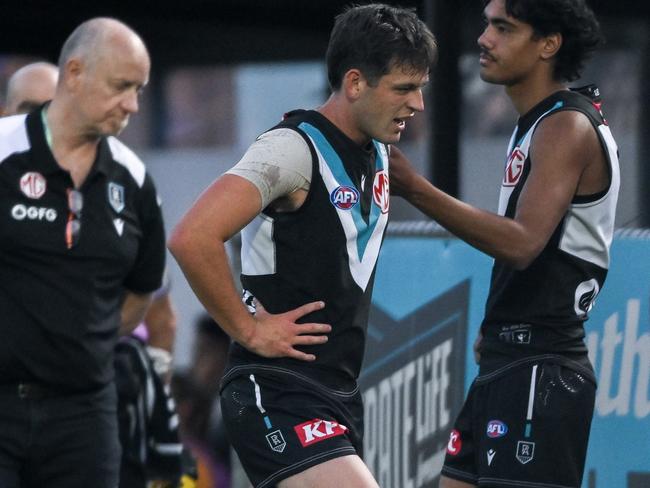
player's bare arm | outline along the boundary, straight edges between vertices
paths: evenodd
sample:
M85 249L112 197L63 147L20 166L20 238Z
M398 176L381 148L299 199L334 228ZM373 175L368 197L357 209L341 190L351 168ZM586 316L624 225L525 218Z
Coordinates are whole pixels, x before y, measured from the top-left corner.
M592 175L599 167L606 168L597 138L586 117L575 111L566 111L549 116L540 123L532 139L531 148L532 169L521 196L515 218L511 219L474 207L444 193L415 171L403 154L395 147L391 147L391 190L393 194L403 196L411 203L451 232L480 250L519 269L526 268L541 251L564 214L577 190L587 193L595 193L604 187L601 179ZM590 175L589 183L583 181L583 175ZM602 164L594 163L594 159Z
M195 293L206 309L232 338L248 349L264 357L291 357L296 359L310 361L315 359L315 355L302 353L294 346L321 344L327 341L327 334L331 329L330 325L313 323L295 324L299 318L324 307L323 302L313 302L282 314L261 313L255 316L251 315L241 301L232 277L224 243L249 223L261 210L261 200L258 188L242 177L226 174L213 183L199 198L173 231L169 243L170 250L178 262Z

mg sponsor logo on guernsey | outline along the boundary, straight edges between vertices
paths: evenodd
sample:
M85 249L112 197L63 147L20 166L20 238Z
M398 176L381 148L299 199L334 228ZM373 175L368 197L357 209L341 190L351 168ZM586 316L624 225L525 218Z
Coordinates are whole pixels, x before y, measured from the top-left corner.
M497 438L502 437L506 435L508 431L507 425L503 422L499 420L490 420L487 425L487 436L491 438Z
M380 208L382 213L387 213L389 209L389 182L388 173L384 170L376 172L373 187L373 199L376 205Z
M342 425L337 422L319 419L313 419L313 420L294 426L294 429L303 447L306 447L315 443L337 436L345 434L348 429L346 426Z
M27 172L20 178L20 189L28 198L35 199L41 198L46 191L47 185L46 179L38 172Z
M507 163L503 181L503 186L515 186L519 180L523 172L524 164L526 156L520 149L518 146L511 153Z
M330 196L330 200L333 205L340 209L344 210L348 210L358 203L359 199L359 193L356 188L349 186L340 186L331 192Z

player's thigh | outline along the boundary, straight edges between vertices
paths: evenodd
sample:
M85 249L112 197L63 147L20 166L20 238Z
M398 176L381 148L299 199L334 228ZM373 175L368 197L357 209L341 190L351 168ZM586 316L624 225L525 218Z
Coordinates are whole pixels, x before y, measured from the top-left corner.
M464 482L449 478L441 474L440 481L438 487L441 488L475 488L476 485Z
M278 483L278 488L339 488L343 487L350 488L378 488L378 484L362 460L357 455L349 455L330 460L312 467L304 471L290 477Z

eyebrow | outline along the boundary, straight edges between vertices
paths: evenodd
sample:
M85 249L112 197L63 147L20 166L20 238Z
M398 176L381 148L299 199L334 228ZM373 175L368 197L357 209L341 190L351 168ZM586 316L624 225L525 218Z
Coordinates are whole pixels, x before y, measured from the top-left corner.
M483 18L486 23L489 23L493 25L502 26L513 28L516 28L516 24L510 21L503 17L493 17L488 19L484 14Z

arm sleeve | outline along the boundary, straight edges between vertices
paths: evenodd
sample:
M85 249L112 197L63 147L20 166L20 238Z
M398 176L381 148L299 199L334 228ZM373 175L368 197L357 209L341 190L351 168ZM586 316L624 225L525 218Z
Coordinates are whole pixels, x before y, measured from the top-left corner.
M262 209L267 206L276 199L300 189L308 190L311 182L312 164L312 156L307 143L299 133L292 129L286 128L278 128L262 134L248 149L240 161L226 173L245 178L257 187L262 199Z
M141 237L136 260L132 269L124 284L127 289L135 293L148 293L157 290L162 284L162 279L164 272L166 254L164 225L160 205L153 182L149 174L147 174L141 189L138 213L141 227Z

